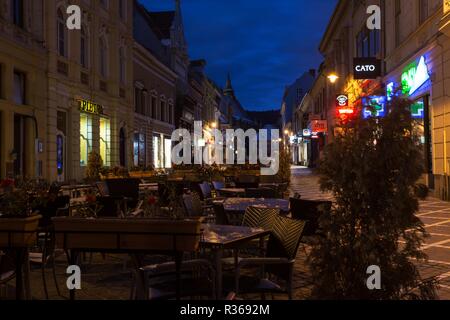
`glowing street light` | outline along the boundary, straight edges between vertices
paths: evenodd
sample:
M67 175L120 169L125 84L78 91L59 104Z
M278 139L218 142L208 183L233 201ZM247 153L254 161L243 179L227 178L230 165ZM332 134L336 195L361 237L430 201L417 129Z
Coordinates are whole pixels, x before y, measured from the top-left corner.
M212 122L211 125L211 126L213 129L217 128L217 123L216 122Z
M337 79L339 79L339 77L334 73L330 73L332 74L329 74L327 78L328 78L328 79L332 84L336 83Z

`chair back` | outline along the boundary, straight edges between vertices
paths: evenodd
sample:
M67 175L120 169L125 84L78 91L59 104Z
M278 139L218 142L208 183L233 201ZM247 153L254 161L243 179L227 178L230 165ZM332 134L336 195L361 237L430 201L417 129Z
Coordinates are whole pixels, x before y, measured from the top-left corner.
M247 198L276 198L277 194L273 189L269 188L247 188L245 192Z
M275 217L272 230L272 233L269 239L267 247L267 257L281 257L293 260L296 256L300 241L303 235L303 231L307 221L304 221L288 218L279 215Z
M246 210L243 219L242 225L247 227L256 228L262 228L265 230L272 230L275 220L275 219L280 213L279 209L269 208L263 208L250 206Z
M226 187L225 183L221 181L213 181L212 184L213 184L213 188L217 191L219 191L224 188Z
M139 197L139 190L140 180L138 179L126 178L128 179L110 179L106 181L110 196L119 197L121 196L124 197L130 198L136 201Z
M225 211L223 203L215 202L213 203L213 207L215 215L216 224L221 225L229 225L230 223Z
M199 187L201 194L201 200L210 199L212 198L212 191L211 186L208 182L204 182L200 184L199 183Z
M331 210L332 202L328 201L312 200L306 200L294 198L290 198L290 205L291 215L293 219L302 220L308 222L305 228L304 233L305 236L309 236L314 235L319 227L319 220L321 215L325 212Z
M96 182L96 185L100 194L100 195L104 197L109 195L109 192L107 183L104 181L98 181L100 182Z
M183 202L183 206L187 217L202 216L203 214L203 210L201 201L199 195L195 192L193 192L189 194L185 194L182 196Z

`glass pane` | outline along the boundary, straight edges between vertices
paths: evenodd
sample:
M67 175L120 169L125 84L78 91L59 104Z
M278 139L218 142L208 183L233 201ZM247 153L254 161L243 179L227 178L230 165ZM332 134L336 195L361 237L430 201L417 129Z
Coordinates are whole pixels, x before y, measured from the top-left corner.
M171 157L172 143L171 139L165 139L165 148L164 152L165 160L165 168L171 168L172 166Z

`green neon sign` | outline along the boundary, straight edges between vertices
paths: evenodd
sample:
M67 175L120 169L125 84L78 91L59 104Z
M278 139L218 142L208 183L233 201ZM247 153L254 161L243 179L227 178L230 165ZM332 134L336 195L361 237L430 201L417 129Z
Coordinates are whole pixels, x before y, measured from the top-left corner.
M413 85L417 69L417 63L415 62L407 66L401 76L402 92L403 94L408 95Z

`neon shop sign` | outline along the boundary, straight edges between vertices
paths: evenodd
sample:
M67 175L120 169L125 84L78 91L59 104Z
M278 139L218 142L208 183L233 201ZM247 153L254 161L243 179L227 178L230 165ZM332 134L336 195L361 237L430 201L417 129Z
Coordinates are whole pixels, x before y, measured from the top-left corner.
M402 93L406 95L412 95L427 82L430 78L427 65L425 61L425 57L423 55L418 62L413 63L409 65L401 75Z

